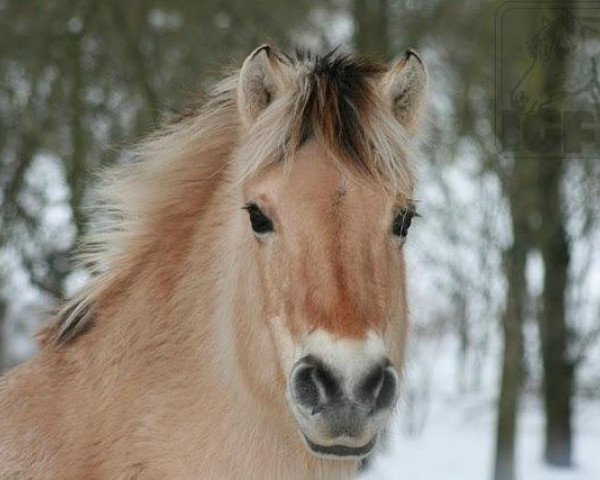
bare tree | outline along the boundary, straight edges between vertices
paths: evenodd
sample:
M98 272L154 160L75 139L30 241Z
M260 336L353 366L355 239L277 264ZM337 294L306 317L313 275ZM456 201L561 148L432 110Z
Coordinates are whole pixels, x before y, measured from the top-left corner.
M503 319L503 349L502 373L497 415L496 448L494 480L515 480L515 443L519 404L521 395L523 376L523 327L525 320L525 309L527 302L527 290L525 274L526 263L530 242L530 216L535 204L535 198L529 187L537 167L535 159L515 159L512 174L508 180L507 191L510 208L513 236L512 245L506 253L505 275L507 284L506 303Z
M560 190L564 169L564 162L561 157L546 159L540 171L538 187L540 195L540 212L541 223L537 235L545 269L541 309L538 316L541 342L543 372L543 393L546 424L544 457L548 463L559 466L570 466L572 462L572 447L571 404L574 386L574 365L568 356L569 333L566 322L566 294L568 285L569 247L565 226L565 218Z
M535 232L537 246L541 253L544 265L544 284L538 321L540 334L543 372L543 394L545 409L545 441L544 456L547 463L558 466L570 466L572 462L572 444L571 405L574 386L574 364L568 356L568 350L570 338L566 315L566 299L569 283L570 247L566 230L565 202L562 192L566 163L566 159L560 154L539 160L538 173L532 185L537 191L538 201L539 228ZM564 87L566 81L569 57L565 53L557 52L554 62L546 62L543 74L545 78L544 86L546 95L550 98L552 94ZM567 24L571 18L566 11L559 19Z

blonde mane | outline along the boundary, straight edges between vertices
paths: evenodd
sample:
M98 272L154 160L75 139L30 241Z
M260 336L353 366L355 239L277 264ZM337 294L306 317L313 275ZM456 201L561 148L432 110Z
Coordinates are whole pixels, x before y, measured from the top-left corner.
M242 132L237 95L239 72L235 73L217 84L197 111L164 128L133 150L133 162L107 172L98 191L97 202L100 215L86 241L80 257L82 262L95 273L90 285L60 310L54 323L41 335L42 345L65 345L93 328L96 306L105 298L113 298L125 292L137 268L161 251L181 259L186 253L174 251L170 236L176 236L180 241L179 248L191 241L197 225L218 185L227 182L232 186L277 162L283 161L310 138L316 138L324 145L331 159L355 174L376 177L381 184L406 198L410 198L413 186L413 174L406 159L416 156L403 126L395 120L390 109L382 108L383 99L377 87L383 76L386 67L361 58L332 52L324 56L298 53L281 58L292 67L293 85L288 93L275 100L250 129Z

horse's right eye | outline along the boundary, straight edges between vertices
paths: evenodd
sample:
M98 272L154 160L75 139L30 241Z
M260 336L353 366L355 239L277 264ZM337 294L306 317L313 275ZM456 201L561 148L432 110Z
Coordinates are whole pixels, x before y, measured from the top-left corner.
M271 220L264 214L256 204L250 202L245 208L248 212L251 225L254 232L258 234L263 234L271 232L274 230L273 224Z

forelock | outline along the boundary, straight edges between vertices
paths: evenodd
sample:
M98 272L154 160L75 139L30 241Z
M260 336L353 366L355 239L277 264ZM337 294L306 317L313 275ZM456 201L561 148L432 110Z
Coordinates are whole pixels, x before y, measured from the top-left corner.
M291 89L266 109L257 121L248 131L239 156L242 179L249 176L272 164L283 161L309 140L314 139L321 143L331 160L359 175L367 175L376 178L393 189L409 195L413 184L413 175L409 162L416 154L402 125L393 116L390 108L379 90L380 80L387 69L384 65L358 55L344 54L335 50L322 56L310 52L298 51L286 56L292 68L293 81Z

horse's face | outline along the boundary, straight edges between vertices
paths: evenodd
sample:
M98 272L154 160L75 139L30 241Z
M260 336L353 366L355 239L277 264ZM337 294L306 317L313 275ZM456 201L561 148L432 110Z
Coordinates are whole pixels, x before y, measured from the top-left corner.
M314 142L302 148L288 165L274 167L247 184L243 195L247 211L246 230L260 284L258 288L264 293L263 313L284 351L281 358L283 371L287 378L288 403L309 447L316 453L338 456L366 454L371 450L378 432L386 423L397 397L400 356L405 335L404 302L404 268L402 250L412 215L412 205L384 191L382 187L366 180L357 182L326 159L326 153Z
M323 143L323 136L313 136L282 162L275 163L246 178L242 188L238 227L247 271L252 272L246 279L244 296L256 299L254 308L266 326L277 353L279 378L285 378L283 395L307 447L315 454L335 458L362 457L371 451L381 430L389 420L398 395L399 374L406 331L406 316L403 247L414 211L409 192L398 193L371 176L343 167L344 161ZM294 80L293 66L271 54L268 49L258 49L242 68L240 84L240 109L249 126L248 139L261 134L261 124L253 130L253 123L270 102L277 99ZM366 88L376 109L385 109L391 123L403 123L410 131L414 116L410 110L420 106L424 69L417 56L410 53L397 68L386 90L377 91L381 76L366 80L356 88ZM333 109L343 102L357 109L363 96L335 99L337 92L324 89L333 99ZM396 93L401 104L393 103ZM337 122L340 116L336 114L331 122ZM391 104L380 100L391 97ZM336 86L346 81L338 78Z

